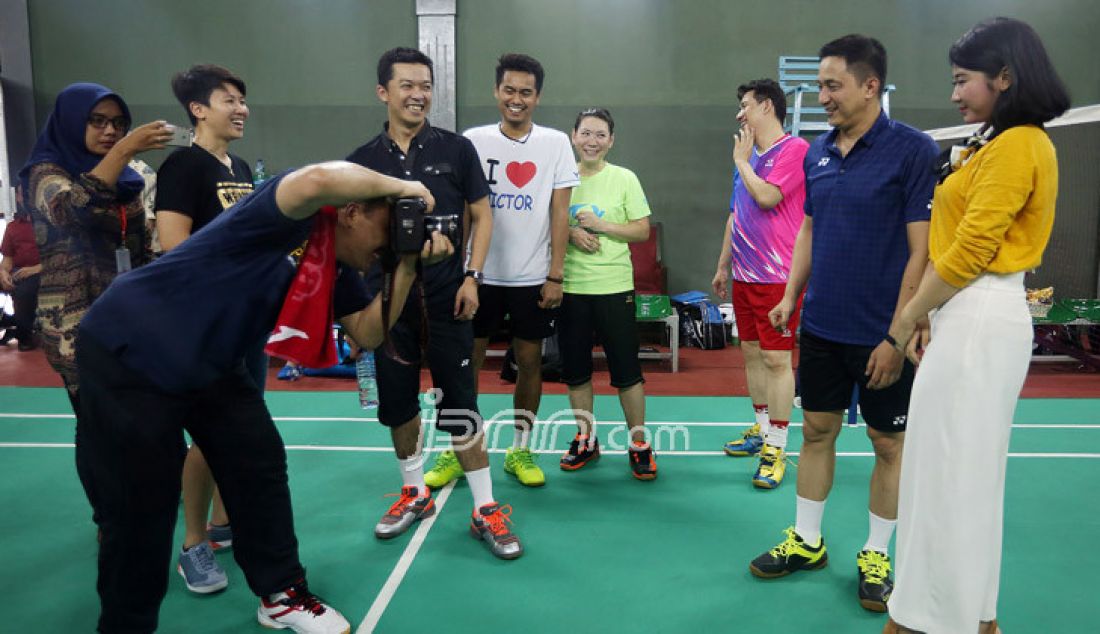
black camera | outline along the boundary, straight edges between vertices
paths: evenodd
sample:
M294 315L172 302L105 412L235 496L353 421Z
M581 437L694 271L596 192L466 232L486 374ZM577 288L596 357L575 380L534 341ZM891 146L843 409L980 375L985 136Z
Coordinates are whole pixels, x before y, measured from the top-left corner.
M437 231L450 240L457 250L461 245L461 217L457 214L436 214L426 215L426 202L419 198L401 198L396 201L391 212L391 224L390 249L397 254L419 253L433 232Z

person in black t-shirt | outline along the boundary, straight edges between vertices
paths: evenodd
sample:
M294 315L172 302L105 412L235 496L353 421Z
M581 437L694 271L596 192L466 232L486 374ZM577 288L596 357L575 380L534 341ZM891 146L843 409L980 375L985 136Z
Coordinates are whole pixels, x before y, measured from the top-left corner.
M494 556L511 560L523 555L522 545L507 525L510 508L494 501L483 426L477 405L472 364L473 337L472 320L478 306L478 284L490 241L492 225L488 186L474 145L466 137L430 126L426 118L431 104L433 72L431 59L413 48L395 48L385 53L378 62L376 95L387 106L388 120L382 133L350 154L348 160L397 178L422 180L436 200L435 214L469 214L471 222L469 272L463 270L463 252L423 270L423 288L427 317L422 317L420 298L411 298L391 334L394 346L406 365L385 354L376 355L380 422L389 427L403 483L400 496L374 528L379 539L396 538L418 520L431 515L435 508L425 476L419 400L422 321L427 320L428 338L425 354L436 390L437 427L451 434L455 451L445 453L432 472L452 471L464 472L475 500L470 527L473 534L488 544ZM456 476L435 479L439 487ZM367 280L377 289L377 274Z
M252 174L246 161L228 152L229 144L243 137L245 123L250 114L245 98L246 86L242 80L225 68L213 65L200 65L176 74L172 81L173 91L195 128L193 146L177 149L165 161L158 171L158 185L156 204L158 230L163 248L168 251L199 230L221 213L253 190Z
M245 101L246 85L240 78L225 68L213 65L198 65L174 75L171 87L195 128L193 145L176 150L165 160L157 174L158 185L155 202L158 235L163 251L169 252L253 190L252 175L245 160L228 152L229 144L242 137L249 111ZM183 470L184 537L179 556L179 570L191 592L204 594L224 589L228 582L227 576L213 556L213 551L228 549L232 544L232 533L223 502L199 446L192 445ZM246 364L253 379L262 390L265 384L267 361L261 338L246 357Z

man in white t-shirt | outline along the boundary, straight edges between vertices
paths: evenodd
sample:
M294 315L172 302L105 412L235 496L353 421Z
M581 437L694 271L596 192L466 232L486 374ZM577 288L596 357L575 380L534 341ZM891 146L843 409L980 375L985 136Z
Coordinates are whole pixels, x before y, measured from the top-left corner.
M493 214L493 237L483 271L468 270L466 274L479 281L479 307L474 319L474 363L475 386L490 337L495 333L506 315L510 317L518 373L514 395L515 439L506 456L505 471L516 476L525 486L542 486L546 479L529 447L531 432L542 394L542 340L553 334L555 316L561 302L565 252L568 240L568 207L572 188L580 183L569 137L560 131L535 125L531 120L541 94L544 76L542 65L529 55L505 54L497 62L494 93L501 116L500 122L467 130L464 135L474 143L491 189L490 202ZM444 459L425 475L430 486L439 487L462 474L454 461Z

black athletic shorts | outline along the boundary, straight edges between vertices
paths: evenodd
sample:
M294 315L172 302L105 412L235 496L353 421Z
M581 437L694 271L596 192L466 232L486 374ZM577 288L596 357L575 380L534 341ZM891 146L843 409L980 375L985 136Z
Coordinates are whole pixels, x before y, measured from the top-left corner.
M869 377L865 374L867 362L874 348L834 342L815 336L803 329L800 339L799 367L802 405L804 411L824 412L844 410L850 406L854 384L859 384L859 405L862 416L869 427L885 432L903 432L906 428L909 401L915 370L909 361L905 360L900 378L886 389L872 390L866 387Z
M538 307L542 285L519 287L500 286L484 284L479 287L479 306L473 321L475 338L489 338L497 332L506 315L510 316L513 337L526 340L539 341L553 334L558 311L554 309L545 309Z
M593 367L592 354L595 332L606 354L611 386L623 389L644 381L638 356L639 344L635 312L634 291L627 292L603 295L564 294L558 330L562 361L562 381L571 386L581 385L591 380Z
M430 369L433 386L441 391L441 399L437 406L437 428L456 436L466 436L481 428L481 417L478 411L471 361L473 342L472 323L432 315L428 322L429 335L426 354ZM396 350L409 365L404 365L389 357L381 345L375 352L379 398L379 420L388 427L397 427L415 417L420 411L419 399L421 355L421 318L417 310L407 310L393 327L390 335Z

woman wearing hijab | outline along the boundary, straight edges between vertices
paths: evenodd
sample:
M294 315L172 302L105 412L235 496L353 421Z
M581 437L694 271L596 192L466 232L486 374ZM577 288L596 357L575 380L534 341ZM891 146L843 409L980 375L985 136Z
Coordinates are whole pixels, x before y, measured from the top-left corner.
M141 195L144 179L126 164L139 153L162 148L172 136L171 127L161 120L130 130L132 120L127 105L119 95L102 86L90 83L75 83L62 90L27 162L18 174L33 224L42 267L37 315L40 323L42 346L52 367L60 374L75 412L79 415L75 353L77 325L89 307L119 273L149 261ZM77 469L94 511L96 503L83 460L77 455Z

